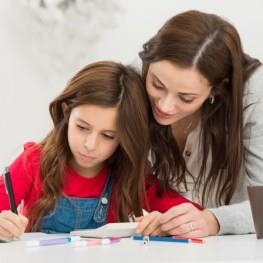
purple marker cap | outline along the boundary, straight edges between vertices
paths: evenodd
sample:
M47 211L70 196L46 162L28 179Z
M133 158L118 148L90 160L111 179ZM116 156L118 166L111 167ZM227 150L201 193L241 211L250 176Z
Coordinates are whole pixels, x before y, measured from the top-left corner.
M53 238L40 240L36 240L28 241L26 242L26 246L31 247L45 246L56 245L64 244L73 242L78 241L81 239L79 236L75 236L73 237L69 237Z

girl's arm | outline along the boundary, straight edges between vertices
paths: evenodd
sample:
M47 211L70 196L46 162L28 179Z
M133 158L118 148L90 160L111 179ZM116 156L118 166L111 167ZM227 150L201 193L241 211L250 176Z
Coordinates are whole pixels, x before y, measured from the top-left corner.
M23 199L27 203L30 199L31 194L33 189L35 189L36 176L36 169L38 165L39 155L38 151L33 150L32 144L25 144L25 150L9 167L14 193L16 203L16 207ZM0 178L0 239L9 240L15 239L21 235L25 230L28 223L28 219L22 215L23 210L19 209L19 214L12 213L10 210L9 200L6 192L3 175Z

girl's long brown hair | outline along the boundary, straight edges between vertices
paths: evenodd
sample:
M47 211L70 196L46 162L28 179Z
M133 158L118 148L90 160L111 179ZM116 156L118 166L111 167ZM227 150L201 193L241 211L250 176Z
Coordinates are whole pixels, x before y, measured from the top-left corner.
M115 186L118 191L118 195L115 199L117 203L117 215L120 221L127 221L127 215L129 211L133 211L137 216L141 215L143 196L145 192L144 187L144 178L149 147L148 112L148 100L140 76L131 67L108 61L103 61L88 65L80 71L71 79L62 93L50 103L49 109L53 122L54 128L41 143L42 147L42 151L40 167L40 174L43 185L43 194L40 199L36 202L29 213L30 217L31 226L38 228L42 218L50 212L54 207L58 199L63 193L63 184L65 172L65 168L72 156L68 143L67 134L68 122L71 110L76 107L85 104L97 105L103 107L117 107L118 113L117 127L120 144L112 157L107 161L111 168L115 179ZM67 104L69 110L66 114L62 108L63 103Z
M155 36L144 45L140 56L143 62L143 79L145 83L148 70L150 64L162 60L167 60L183 68L195 68L207 79L213 88L215 100L213 105L207 101L203 104L201 117L202 129L201 137L202 141L203 159L201 159L201 168L195 186L196 191L200 191L200 186L204 181L204 188L202 196L202 204L206 202L210 193L215 190L217 204L229 204L238 183L241 166L245 152L243 142L243 97L244 83L260 64L258 60L251 58L243 52L239 35L236 29L230 23L215 15L196 11L188 11L175 16L168 20ZM159 125L152 119L151 124L151 135L153 168L155 173L164 179L161 192L172 183L177 186L183 183L187 190L185 174L187 170L186 164L169 127ZM204 180L209 151L211 151L212 159L211 168L208 173L208 177Z

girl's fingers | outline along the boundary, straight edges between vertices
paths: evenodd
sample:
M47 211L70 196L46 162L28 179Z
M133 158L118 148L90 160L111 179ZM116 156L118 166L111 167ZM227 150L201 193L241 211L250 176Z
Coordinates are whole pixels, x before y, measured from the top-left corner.
M3 235L9 238L11 237L9 236L15 237L19 237L21 234L21 232L19 228L11 221L5 218L0 218L0 223L1 229L3 233ZM6 233L7 231L8 233L8 234Z
M24 205L24 201L23 198L17 208L18 213L21 214L23 213Z
M17 215L13 213L10 211L2 211L0 215L0 226L4 229L12 234L13 236L18 237L24 232L28 222L28 219L22 215Z
M1 227L1 218L0 220L0 239L7 241L10 241L14 239L14 237L10 232L5 229Z

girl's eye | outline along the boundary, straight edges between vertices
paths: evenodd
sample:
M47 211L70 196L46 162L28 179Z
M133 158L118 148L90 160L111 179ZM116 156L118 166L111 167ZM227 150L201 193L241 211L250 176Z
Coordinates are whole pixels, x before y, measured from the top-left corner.
M81 130L88 130L88 128L78 124L77 123L77 127Z
M181 97L179 97L182 102L187 103L189 104L193 102L193 99L187 99L183 97L179 96Z

